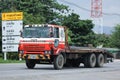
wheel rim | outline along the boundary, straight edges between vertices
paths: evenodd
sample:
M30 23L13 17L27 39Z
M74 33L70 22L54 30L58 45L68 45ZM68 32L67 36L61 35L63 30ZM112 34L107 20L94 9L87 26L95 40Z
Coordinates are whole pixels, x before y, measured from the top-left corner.
M63 65L63 58L61 57L59 57L58 61L58 65L61 66Z
M96 62L96 58L95 54L91 54L90 59L90 66L93 67L95 66Z
M102 66L104 63L104 57L101 53L99 56L99 66Z

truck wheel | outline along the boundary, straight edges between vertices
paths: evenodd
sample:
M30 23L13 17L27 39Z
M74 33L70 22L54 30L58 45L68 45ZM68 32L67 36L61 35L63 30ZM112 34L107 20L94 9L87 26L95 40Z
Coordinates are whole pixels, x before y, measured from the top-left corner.
M91 55L87 55L85 59L85 64L84 62L85 67L87 67L91 68L95 67L96 63L96 55L94 54L89 54Z
M62 54L59 55L54 58L54 68L58 70L63 68L64 62L64 58Z
M28 69L33 69L35 66L35 61L34 60L30 60L26 59L26 65Z
M98 54L97 56L96 63L96 67L102 67L104 63L104 55L102 54Z

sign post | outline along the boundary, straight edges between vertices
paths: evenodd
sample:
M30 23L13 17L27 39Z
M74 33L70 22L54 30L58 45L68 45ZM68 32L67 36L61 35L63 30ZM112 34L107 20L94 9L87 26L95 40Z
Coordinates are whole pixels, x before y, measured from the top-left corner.
M17 52L18 51L18 47L20 36L20 30L22 29L23 23L22 18L23 20L23 12L10 12L8 13L2 13L2 50L4 53L4 60L7 60L7 52Z
M7 52L4 52L4 60L7 60Z

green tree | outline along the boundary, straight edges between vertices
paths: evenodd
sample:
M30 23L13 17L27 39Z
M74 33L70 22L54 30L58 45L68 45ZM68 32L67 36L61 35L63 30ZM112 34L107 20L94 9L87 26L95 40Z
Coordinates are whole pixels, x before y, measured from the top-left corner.
M60 4L55 0L46 0L48 1L44 0L1 0L0 3L0 13L3 12L19 11L25 12L24 13L24 24L31 24L35 23L33 24L48 23L53 23L58 24L58 21L60 21L62 17L62 15L69 11L68 6L62 5L64 4Z
M115 26L115 30L113 32L111 37L111 41L112 47L115 47L120 49L120 24L119 24Z
M74 13L69 14L71 15L65 16L65 17L63 21L63 24L61 25L64 25L68 27L70 31L70 34L69 35L73 44L77 44L81 45L88 44L92 44L92 36L90 36L94 34L92 30L92 29L94 26L91 20L80 20L80 16Z
M98 46L103 45L103 47L110 47L110 42L111 42L110 38L111 36L110 35L102 34L95 34L94 37L94 41L93 41L95 46Z

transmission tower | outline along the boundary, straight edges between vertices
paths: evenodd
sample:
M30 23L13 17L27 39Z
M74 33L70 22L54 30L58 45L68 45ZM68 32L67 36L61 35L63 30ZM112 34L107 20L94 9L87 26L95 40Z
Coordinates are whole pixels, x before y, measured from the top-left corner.
M100 35L101 34L103 34L103 24L102 11L102 0L91 0L91 17L94 19L95 23L98 23L100 29L97 29L100 30ZM99 31L98 31L98 32L99 32Z
M102 0L91 0L91 17L96 18L102 17Z

